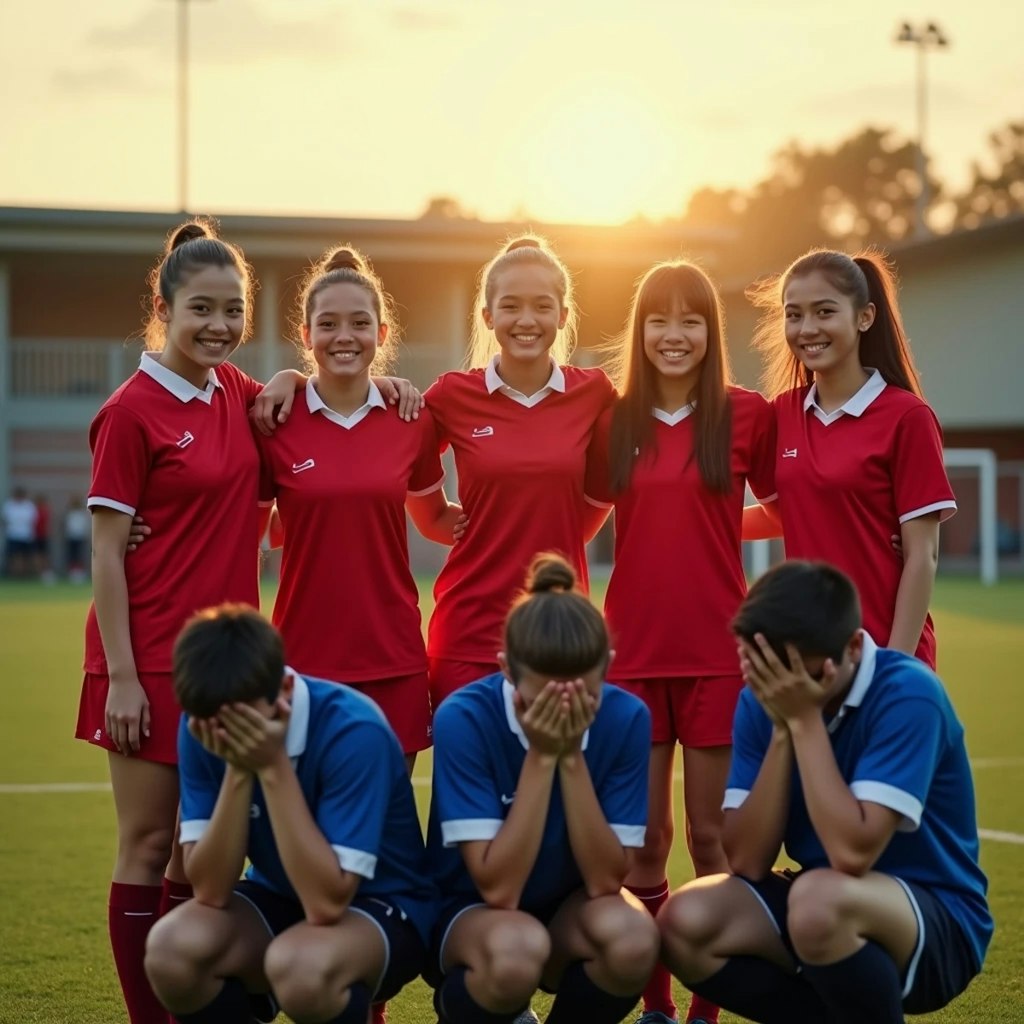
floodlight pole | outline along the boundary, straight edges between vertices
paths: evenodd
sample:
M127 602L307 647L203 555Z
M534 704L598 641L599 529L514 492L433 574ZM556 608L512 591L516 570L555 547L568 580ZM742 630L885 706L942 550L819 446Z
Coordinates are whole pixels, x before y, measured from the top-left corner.
M930 199L928 173L928 163L925 147L927 123L927 97L926 54L929 49L948 47L949 40L937 25L931 22L916 27L904 21L894 40L900 44L913 44L916 49L916 169L919 180L919 188L915 203L914 238L925 239L930 233L926 217Z
M177 176L178 202L181 213L185 213L188 209L189 177L189 86L188 80L189 62L189 5L192 0L175 0L177 5L176 28L177 58Z

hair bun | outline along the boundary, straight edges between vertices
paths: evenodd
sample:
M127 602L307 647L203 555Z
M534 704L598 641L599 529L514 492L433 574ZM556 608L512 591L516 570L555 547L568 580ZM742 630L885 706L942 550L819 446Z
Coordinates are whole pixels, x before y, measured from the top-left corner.
M546 553L537 556L532 562L527 575L526 590L531 593L539 593L556 591L571 592L575 590L577 579L574 570L561 556L551 553Z
M366 274L366 265L359 253L348 247L340 247L327 254L322 267L322 272L326 273L344 269L353 270L361 274Z
M541 250L543 247L541 240L534 236L522 236L509 241L504 248L504 253L509 253L522 248L531 248Z
M190 241L201 238L215 238L215 234L208 225L198 221L190 221L178 227L169 238L166 251L169 252Z

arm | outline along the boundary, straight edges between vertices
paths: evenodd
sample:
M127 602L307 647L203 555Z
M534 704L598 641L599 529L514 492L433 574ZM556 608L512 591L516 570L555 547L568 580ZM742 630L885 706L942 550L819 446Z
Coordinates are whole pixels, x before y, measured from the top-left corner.
M133 516L102 506L96 506L92 515L92 565L95 610L109 672L109 689L106 708L106 731L123 755L140 749L141 736L148 736L150 723L149 702L139 681L130 635L128 590L124 568L124 559Z
M757 504L744 507L742 515L741 539L745 541L763 540L783 537L782 522L778 499L764 504Z
M923 630L933 589L938 560L939 512L908 520L901 525L900 535L904 558L904 563L897 594L892 628L887 646L911 654L915 653Z
M288 418L297 392L305 387L308 378L297 370L291 369L284 369L275 374L255 399L250 414L252 420L259 432L267 436L272 435L278 424L283 424ZM274 410L280 407L276 415Z
M585 499L583 510L583 534L585 543L588 543L594 539L603 527L613 509L612 505L598 504L591 500Z
M249 834L249 820L254 775L228 762L213 812L201 835L193 842L183 841L183 854L186 874L193 887L196 901L217 908L226 907L244 866ZM214 721L189 719L189 731L206 749L223 758L224 749L217 737L217 726ZM187 840L190 822L183 822L183 840Z
M424 404L424 397L407 379L387 376L371 378L385 400L391 405L397 405L400 418L406 421L412 421L418 419L420 410Z
M280 516L279 510L275 504L270 511L269 521L266 528L268 529L268 541L271 549L281 548L284 544L285 534L283 523Z
M406 509L420 534L429 540L450 546L454 543L453 532L456 522L463 513L460 505L449 502L442 487L426 494L406 495Z

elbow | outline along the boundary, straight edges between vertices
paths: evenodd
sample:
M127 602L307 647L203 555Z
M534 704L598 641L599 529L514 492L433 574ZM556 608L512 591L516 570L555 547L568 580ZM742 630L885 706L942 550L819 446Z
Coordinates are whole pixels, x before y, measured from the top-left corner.
M751 881L760 881L766 878L770 874L773 864L762 858L758 858L747 853L726 853L726 859L730 874L742 877Z
M521 887L514 887L498 882L489 885L483 886L478 885L481 897L488 907L492 909L509 910L518 910L521 894Z
M306 920L311 925L323 927L335 926L341 921L355 894L355 886L343 885L321 893L303 895L301 899Z
M619 893L625 880L625 874L620 877L614 877L610 876L586 881L584 886L588 899L595 899L606 896L615 895Z
M851 847L840 848L827 850L829 865L835 871L853 877L859 878L864 876L873 869L878 855L876 851L862 850Z
M190 879L193 889L193 898L198 904L220 910L226 909L230 901L233 887L226 890L212 884L204 884L203 882Z

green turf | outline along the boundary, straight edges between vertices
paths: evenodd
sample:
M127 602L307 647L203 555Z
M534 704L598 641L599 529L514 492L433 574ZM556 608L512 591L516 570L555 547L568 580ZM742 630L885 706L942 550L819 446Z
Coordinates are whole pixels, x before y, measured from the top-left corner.
M106 938L105 901L113 850L113 815L109 793L0 793L0 1024L112 1023L125 1021ZM1024 654L1024 581L1010 581L988 590L971 581L942 579L935 596L940 669L966 725L970 752L975 761L980 826L987 829L1024 834L1024 709L1018 667ZM72 739L80 678L82 628L88 596L84 587L0 584L0 677L7 699L0 767L0 784L106 781L105 757L97 751ZM981 859L991 881L991 899L998 926L984 973L951 1008L920 1020L957 1024L1019 1024L1024 1014L1024 846L984 840ZM391 1024L415 1024L432 1020L427 988L420 984L407 988L391 1007ZM678 843L670 870L674 885L688 878L682 846ZM416 766L420 780L429 776L429 756ZM426 787L416 789L425 810Z

